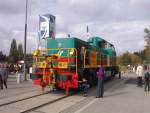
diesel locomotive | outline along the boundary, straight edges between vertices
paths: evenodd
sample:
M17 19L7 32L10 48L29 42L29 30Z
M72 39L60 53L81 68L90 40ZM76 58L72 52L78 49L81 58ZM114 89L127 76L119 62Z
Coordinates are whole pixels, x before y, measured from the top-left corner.
M46 49L36 49L33 53L33 71L31 75L31 79L32 79L34 84L41 86L41 87L43 91L46 86L52 87L56 89L63 89L66 91L66 95L69 95L69 90L72 89L78 89L82 84L82 79L85 78L90 86L96 85L97 79L96 73L100 65L101 65L105 68L106 74L106 78L111 78L115 76L118 72L118 67L116 63L116 52L114 46L110 43L103 39L99 37L91 37L86 41L73 37L69 37L71 38L65 38L47 39L47 45Z

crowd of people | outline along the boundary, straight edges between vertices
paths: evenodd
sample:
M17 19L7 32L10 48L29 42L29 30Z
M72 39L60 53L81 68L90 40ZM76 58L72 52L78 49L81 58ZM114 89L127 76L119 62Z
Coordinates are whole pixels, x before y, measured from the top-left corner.
M2 90L4 85L7 90L7 83L8 75L12 73L14 73L16 76L17 83L20 83L20 73L22 72L23 68L21 65L17 64L12 64L0 63L0 87Z

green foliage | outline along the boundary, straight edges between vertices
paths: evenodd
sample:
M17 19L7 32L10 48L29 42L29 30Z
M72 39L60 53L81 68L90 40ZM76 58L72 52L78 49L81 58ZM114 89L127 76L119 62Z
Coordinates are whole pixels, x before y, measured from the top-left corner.
M145 38L144 36L146 43L147 41L147 46L150 46L150 29L146 28L144 30L145 34Z
M18 60L23 60L24 57L22 44L19 44L18 47Z
M150 29L146 28L144 30L145 33L145 37L144 37L147 44L145 47L144 52L144 60L146 63L150 63Z
M17 48L17 44L15 39L13 39L11 43L11 45L9 55L9 62L14 63L18 60L18 53Z
M0 62L5 62L7 60L7 56L2 53L2 51L0 51Z
M148 64L150 64L150 46L147 46L144 50L144 62Z
M31 67L33 63L33 59L32 54L26 54L26 57L27 67Z
M123 54L122 57L122 64L125 65L131 64L131 61L130 54L131 53L127 52Z
M15 39L13 39L11 43L11 45L9 55L9 62L11 63L15 63L19 60L23 60L24 55L23 51L23 47L22 44L19 44L17 49L17 43Z
M131 60L132 61L132 65L136 65L137 64L142 63L142 58L139 56L135 54L130 54Z
M118 57L118 64L121 65L127 66L128 65L135 65L142 62L141 57L136 54L132 54L132 53L127 52L122 55Z

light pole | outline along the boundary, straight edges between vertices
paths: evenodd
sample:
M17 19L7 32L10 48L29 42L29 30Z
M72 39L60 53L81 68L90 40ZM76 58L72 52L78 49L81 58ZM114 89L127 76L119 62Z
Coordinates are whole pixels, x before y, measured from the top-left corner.
M27 17L28 9L27 11L28 5L28 0L26 0L26 4L25 15L25 26L24 39L24 80L26 81L27 80L26 67L26 47L27 33Z

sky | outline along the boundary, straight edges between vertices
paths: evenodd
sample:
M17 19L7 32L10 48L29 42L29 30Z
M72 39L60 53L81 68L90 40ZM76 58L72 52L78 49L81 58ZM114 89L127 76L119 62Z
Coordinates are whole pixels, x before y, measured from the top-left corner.
M30 53L37 47L38 41L38 35L39 15L47 14L51 14L56 16L56 38L65 37L69 34L74 37L76 37L86 41L87 40L86 27L88 24L89 28L89 36L99 36L106 40L114 45L118 54L121 54L127 51L131 52L138 51L142 50L145 46L144 35L144 28L150 28L150 0L29 0L28 5L28 22L27 45L27 52ZM25 13L25 0L0 0L0 51L8 55L9 53L10 45L13 38L17 39L17 43L23 43L24 39Z

